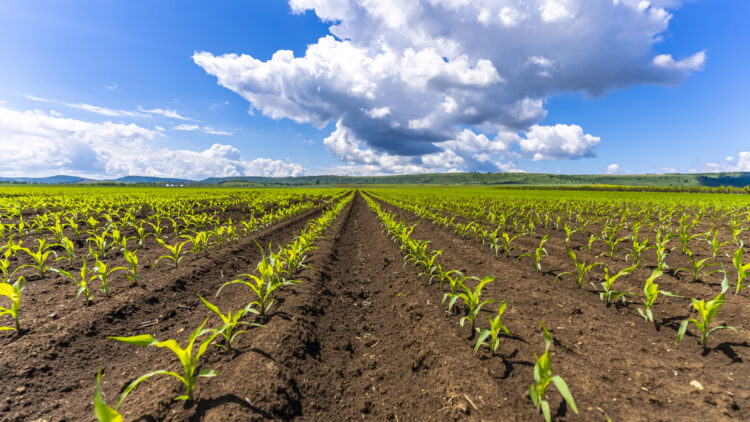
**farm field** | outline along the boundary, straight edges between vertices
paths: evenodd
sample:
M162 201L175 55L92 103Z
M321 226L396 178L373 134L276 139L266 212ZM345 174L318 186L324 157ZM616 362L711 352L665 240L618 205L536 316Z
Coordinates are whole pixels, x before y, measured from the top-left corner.
M544 420L547 412L551 420L750 420L750 364L744 360L750 348L745 316L750 312L750 253L750 199L747 195L443 188L219 189L0 187L0 267L4 291L0 305L9 309L0 322L9 329L0 332L0 420L96 420L115 407L125 420ZM195 332L197 339L184 369L177 357ZM11 297L22 286L17 328ZM131 384L153 371L162 371L136 385ZM100 371L101 397L94 397Z

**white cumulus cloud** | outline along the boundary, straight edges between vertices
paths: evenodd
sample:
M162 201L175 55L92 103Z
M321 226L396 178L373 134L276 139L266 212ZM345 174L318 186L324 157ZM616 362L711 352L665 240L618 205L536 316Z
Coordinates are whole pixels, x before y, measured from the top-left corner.
M589 157L595 156L594 149L600 142L600 138L584 133L582 127L575 125L568 125L558 124L554 126L541 126L535 125L531 127L525 138L520 141L520 147L522 152L530 155L534 161L545 160L554 160Z
M343 130L363 145L361 149L409 165L425 156L454 151L463 131L481 132L489 139L503 133L528 133L515 152L539 160L591 157L599 138L576 132L580 127L573 124L544 127L538 124L546 116L545 99L560 93L582 93L587 96L598 96L636 84L677 84L705 64L704 51L679 59L667 54L656 54L654 47L668 28L672 10L680 5L679 0L626 0L604 1L570 0L411 0L289 0L293 13L314 12L322 21L330 23L330 34L309 45L303 55L296 57L290 50L279 50L265 61L246 53L217 55L207 52L195 52L192 59L223 86L244 97L251 105L250 109L274 119L289 119L321 128L336 123L332 136L337 139ZM496 156L489 164L511 153L488 142L484 153ZM345 161L349 155L341 155L329 147L335 156ZM464 161L464 169L471 169L471 160Z
M619 165L614 163L609 165L608 165L606 170L606 174L616 174L620 172L621 170Z

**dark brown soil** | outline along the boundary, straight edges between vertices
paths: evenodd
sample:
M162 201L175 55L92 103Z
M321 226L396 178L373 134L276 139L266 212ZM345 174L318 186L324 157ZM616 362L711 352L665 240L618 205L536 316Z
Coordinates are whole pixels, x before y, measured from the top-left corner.
M476 241L463 239L446 230L381 201L382 206L412 224L419 222L412 236L417 239L431 239L431 248L444 250L441 261L445 268L458 269L477 276L496 275L497 281L486 286L483 296L497 299L508 298L509 305L504 320L520 342L508 341L500 345L501 354L525 362L502 381L507 395L518 391L514 411L529 404L528 398L520 396L532 378L533 353L544 352L539 322L543 320L554 336L553 370L566 379L584 420L600 420L605 414L615 420L694 420L700 416L711 420L750 419L750 394L744 386L750 381L750 364L742 359L750 347L750 337L746 332L718 331L709 341L709 348L704 350L693 337L687 336L680 345L675 344L677 327L683 319L690 317L690 297L711 298L719 292L715 274L711 282L695 283L666 276L659 279L660 288L683 295L687 298L662 298L654 309L656 324L647 323L637 312L638 302L625 307L604 304L591 286L578 290L572 280L551 285L557 272L570 271L561 236L547 248L552 258L543 258L544 273L536 273L529 262L495 256L489 248ZM717 317L717 323L742 327L750 307L746 290L739 295L727 292L727 301ZM651 269L647 267L632 274L619 286L624 290L639 292ZM604 279L593 271L589 279L597 282ZM626 267L625 262L613 262L611 266L618 269ZM496 359L480 359L490 369ZM561 400L556 396L551 403L557 405ZM693 381L700 383L702 389L692 386ZM670 257L680 259L677 250ZM578 419L568 411L571 420ZM530 251L522 246L521 253Z
M120 408L126 420L393 420L541 420L528 398L535 354L545 351L539 321L544 321L556 340L552 349L553 371L566 379L580 411L578 416L565 406L552 387L549 398L556 420L691 420L750 420L750 365L742 359L750 346L746 332L718 332L704 351L691 336L675 346L676 325L689 314L688 299L666 299L654 308L657 324L649 324L638 316L635 304L625 307L605 306L591 287L580 291L569 279L552 286L553 273L536 273L527 262L497 257L485 246L458 237L423 220L412 237L432 240L431 248L443 249L442 266L479 276L496 275L497 281L488 285L482 297L510 301L504 319L514 336L502 339L498 357L485 349L473 355L470 329L457 325L464 308L451 315L441 303L442 290L418 275L418 269L404 264L397 245L385 235L377 218L358 192L310 254L309 268L297 276L305 282L281 289L269 317L254 320L265 324L237 337L234 357L213 346L204 356L201 367L218 370L218 377L199 380L194 404L171 400L181 393L179 381L159 376L139 385ZM31 330L22 336L0 335L0 421L93 421L93 390L96 371L103 368L103 394L112 405L126 385L142 374L158 369L178 370L178 364L167 349L133 347L105 338L150 333L160 340L175 338L181 342L210 314L197 299L200 293L224 310L242 308L251 298L245 286L229 285L215 298L216 289L235 275L252 271L261 256L254 242L289 243L308 220L321 214L319 208L234 243L210 250L207 256L187 261L176 271L166 265L144 272L143 286L129 287L124 279L114 282L110 298L99 297L91 307L74 298L74 287L55 276L30 283L22 322ZM718 321L740 326L748 310L745 292L738 297L729 297ZM703 284L665 278L662 288L686 295L715 292L715 278ZM552 258L542 263L546 269L569 270L556 242L549 247ZM417 222L416 216L384 204L406 221ZM479 316L482 327L496 307L490 304ZM632 286L638 286L645 272L633 276ZM691 381L700 382L702 389L691 386ZM209 324L219 325L212 315Z

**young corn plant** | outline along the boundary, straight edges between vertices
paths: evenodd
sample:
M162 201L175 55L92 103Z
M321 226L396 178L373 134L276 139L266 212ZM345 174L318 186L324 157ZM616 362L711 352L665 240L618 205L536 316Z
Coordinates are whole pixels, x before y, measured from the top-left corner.
M53 268L51 270L72 280L78 288L76 295L77 298L83 293L89 305L94 297L90 287L91 282L97 277L97 274L89 275L86 261L84 259L82 265L78 278L69 272L64 270Z
M626 302L625 297L629 295L635 295L635 293L621 291L613 289L612 286L617 279L623 276L631 274L639 265L634 265L634 266L626 268L611 276L610 276L608 267L604 266L605 274L605 281L601 283L604 290L600 294L600 299L608 304L618 300L621 300L624 305Z
M246 332L246 330L234 331L238 326L262 326L261 324L245 322L239 320L248 312L255 313L259 312L253 308L245 308L233 313L230 310L226 315L221 312L218 307L199 296L201 300L208 309L219 317L222 321L221 334L224 339L224 345L217 344L217 347L224 348L228 352L232 352L232 344L238 335Z
M708 244L708 249L711 251L713 260L715 262L717 261L719 256L722 255L721 249L728 244L733 243L730 241L720 242L717 238L718 230L712 230L710 238L707 235L706 240ZM725 252L724 254L726 257L727 255Z
M190 251L197 256L200 252L204 252L206 256L210 247L210 242L212 235L211 233L204 231L200 231L195 233L192 235L182 235L178 237L185 238L191 243L192 247Z
M101 392L101 370L97 372L94 402L94 412L98 422L122 422L123 420L122 415L115 409L109 406L105 401Z
M669 267L666 263L665 260L667 256L674 248L667 248L666 244L668 244L672 237L672 233L667 233L662 239L661 232L660 228L657 232L655 239L656 239L656 244L657 260L658 264L657 267L663 271L669 269Z
M570 248L571 237L573 233L577 232L578 230L579 229L574 229L566 222L564 226L565 234L565 240L566 248Z
M185 348L180 347L176 340L171 339L164 341L159 341L149 334L126 337L107 337L113 340L140 347L155 346L161 348L167 348L175 354L184 369L182 374L165 370L157 370L143 375L135 380L124 389L115 408L119 408L122 403L132 390L145 380L157 375L167 375L176 378L184 384L186 393L175 398L175 400L192 401L196 382L198 378L216 377L217 372L212 370L198 370L199 360L215 337L221 334L221 330L203 329L209 319L207 318L188 338ZM197 352L193 349L198 338L207 335L199 344Z
M105 231L100 234L90 231L88 232L92 235L88 239L88 244L89 254L93 256L101 256L102 258L106 257L108 251L111 249L112 245L109 241L110 235ZM95 251L92 246L92 244L96 246L97 250Z
M480 295L485 285L495 280L495 276L487 276L481 279L480 278L478 285L473 289L470 288L461 281L459 281L459 288L463 289L464 293L459 293L450 298L449 309L451 309L456 300L461 298L468 309L468 314L459 320L460 326L464 326L465 322L469 321L472 334L473 335L475 328L475 319L483 306L489 303L494 303L498 301L491 299L480 303ZM477 277L471 277L475 279Z
M157 242L169 250L169 254L161 256L154 262L153 267L156 267L159 261L166 258L170 260L174 263L175 269L179 268L179 263L183 258L182 254L182 250L186 244L190 242L189 240L179 242L174 245L170 245L160 238L157 238Z
M429 256L421 260L419 263L423 270L423 271L418 274L419 276L424 275L428 277L428 283L432 283L433 278L439 278L443 272L441 265L437 262L437 258L442 254L443 250L434 250L430 252Z
M744 244L741 241L738 249L734 253L732 262L737 274L736 289L735 294L738 294L741 290L747 286L747 282L746 284L745 281L750 275L750 263L744 264L743 263Z
M480 347L485 346L490 348L493 357L499 347L500 339L499 335L501 331L509 336L511 335L509 330L503 323L502 316L506 309L507 305L507 299L500 303L497 314L494 318L489 314L488 317L490 324L490 329L477 329L479 336L474 348L474 354L478 351ZM487 341L489 336L490 342Z
M578 415L578 411L574 399L564 379L558 375L554 375L551 371L551 357L549 351L552 341L551 335L542 322L541 324L544 333L545 351L540 357L535 354L534 377L534 381L529 388L529 395L532 402L538 411L542 413L546 422L551 422L551 413L548 401L544 398L550 384L554 384L556 388L570 408Z
M723 329L738 330L734 327L721 325L709 329L712 321L725 301L725 293L729 287L728 279L725 275L722 285L722 290L718 295L709 301L692 299L692 306L698 313L700 320L693 318L682 321L679 328L677 338L677 343L680 342L686 333L688 323L692 323L701 332L700 344L705 348L707 345L707 341L710 335L716 331Z
M634 236L632 246L631 253L626 255L625 260L627 263L629 258L633 258L634 264L640 265L644 252L650 249L654 249L654 246L649 246L648 244L649 242L647 238L639 242Z
M6 250L3 254L2 258L0 258L0 271L2 274L2 278L0 282L9 283L11 279L14 274L19 268L17 268L10 272L10 261L9 259L11 255L11 250Z
M522 235L519 234L512 236L507 233L508 232L503 232L500 237L494 237L491 247L495 252L495 256L498 252L501 248L506 257L509 257L512 250L518 247L512 244L512 243Z
M451 299L457 295L461 285L468 279L480 280L478 278L471 276L464 275L461 271L455 270L451 270L441 274L441 284L448 284L450 291L445 293L442 298L441 304L445 303L447 299ZM449 304L448 311L451 311L455 300L452 300ZM456 274L453 276L450 274Z
M140 279L139 268L139 261L137 255L137 251L131 251L127 249L123 251L123 255L129 266L129 268L125 268L130 272L124 276L130 281L132 285L136 285Z
M595 234L591 234L587 242L587 252L590 254L594 243L599 239Z
M21 248L25 252L34 260L34 264L28 264L20 266L19 268L29 267L37 269L39 272L41 277L44 278L46 273L50 268L46 263L50 254L57 254L53 251L50 252L51 244L47 243L45 239L41 238L37 239L38 245L37 251L33 252L28 248Z
M100 261L97 256L93 272L97 278L98 277L100 281L100 289L108 298L109 294L109 287L108 280L112 273L119 270L126 270L126 267L117 267L110 269L108 269L107 265L101 261Z
M26 285L26 279L20 276L14 284L6 283L0 283L0 296L6 296L11 302L10 308L7 308L0 306L0 316L8 315L12 317L14 321L14 326L0 326L0 331L11 330L15 330L18 335L22 332L19 322L19 313L22 297L22 291Z
M135 230L136 234L135 238L139 241L138 242L139 247L142 247L144 242L146 238L150 233L147 233L141 222L140 221L138 225L132 224L131 225Z
M611 259L615 259L615 250L618 244L630 238L630 236L618 237L616 231L609 231L602 236L602 238L607 245L608 251L604 253Z
M655 282L657 278L663 275L663 271L658 268L653 270L651 275L647 279L644 288L644 296L642 299L644 305L644 309L638 308L638 311L641 316L649 322L654 322L653 315L651 309L659 295L659 294L672 297L682 297L670 292L660 290Z
M691 268L689 269L681 268L675 271L685 270L689 270L691 274L693 282L701 281L703 277L714 273L720 272L723 270L706 271L707 268L711 266L720 265L717 263L706 263L710 258L705 258L701 260L697 260L694 256L692 251L688 248L686 250L691 262Z
M547 250L543 246L549 238L550 234L546 234L541 240L539 246L535 250L533 254L523 254L518 257L517 260L523 257L529 257L533 258L533 267L537 272L541 272L541 259L543 254L548 256Z
M73 262L76 256L75 253L75 245L69 238L65 237L57 244L65 251L65 255L56 258L55 261L66 259L68 263L68 268L71 268L73 266Z
M252 274L242 274L238 277L244 277L250 280L235 279L222 285L216 295L218 296L222 289L226 286L232 284L241 284L251 288L257 299L250 303L246 309L250 312L258 313L261 315L267 315L273 303L274 299L273 292L278 288L285 285L300 283L302 281L294 280L287 280L282 276L284 263L280 258L280 254L274 254L269 244L269 252L267 256L261 247L262 258L257 267L259 276ZM258 309L251 308L256 305Z
M556 282L557 278L561 277L565 275L574 275L577 277L576 282L578 289L582 288L586 275L595 267L604 264L602 263L596 263L588 264L584 261L578 261L576 255L572 249L568 248L567 251L568 256L572 259L576 267L577 272L575 274L571 272L563 272L557 275L554 279L553 284Z

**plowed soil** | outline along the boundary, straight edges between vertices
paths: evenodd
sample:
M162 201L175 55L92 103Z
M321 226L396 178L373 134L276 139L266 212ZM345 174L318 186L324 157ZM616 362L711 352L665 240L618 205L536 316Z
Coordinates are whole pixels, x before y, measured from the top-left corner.
M498 279L484 290L483 297L510 301L504 319L513 335L502 339L498 355L492 356L486 349L473 354L474 339L468 327L460 327L461 305L451 315L441 303L443 291L403 261L398 245L389 239L359 192L318 242L307 263L312 267L298 274L303 283L281 289L269 317L253 319L262 324L237 337L234 356L214 346L204 356L202 368L217 370L218 377L199 380L194 403L175 402L171 399L181 393L179 381L158 376L138 386L120 408L126 420L380 420L401 421L434 420L541 420L528 398L535 354L545 351L538 321L543 320L553 333L552 370L566 379L581 412L576 416L552 389L549 398L555 420L696 420L750 420L750 366L742 357L749 347L746 333L720 332L711 341L713 348L704 351L691 336L675 346L676 324L688 315L688 299L669 300L655 308L657 325L646 323L633 307L605 306L594 291L576 289L570 282L551 286L554 275L534 272L526 262L495 257L489 249L422 220L412 237L431 240L430 248L443 249L442 266L478 276L495 275ZM207 256L190 262L175 271L165 266L147 272L141 287L113 284L111 296L87 307L74 298L60 299L60 290L71 290L69 283L55 277L33 281L28 298L34 297L31 330L22 336L0 335L0 421L93 421L93 390L96 371L103 368L103 394L112 405L125 386L142 374L158 369L178 370L178 364L167 349L133 347L106 338L149 333L160 340L183 340L210 315L197 298L201 294L223 309L241 309L251 298L245 286L229 285L216 298L215 291L235 275L252 271L261 256L254 242L289 243L309 219L319 216L318 208L235 243L210 250ZM736 322L747 309L737 304L727 308L727 322ZM383 207L412 223L420 221L414 215L383 203ZM489 304L479 316L482 325L497 306ZM219 325L212 315L209 324Z
M742 359L750 347L750 336L746 331L734 332L727 330L716 332L705 350L691 337L687 336L678 346L675 342L679 322L695 315L690 313L690 297L711 298L718 293L718 282L693 283L667 276L659 280L660 288L681 294L683 298L661 298L654 308L656 324L648 323L637 314L638 302L625 307L604 304L592 287L578 289L572 281L553 283L555 274L571 268L563 265L565 254L561 233L556 234L558 245L547 246L552 259L543 259L544 272L537 273L527 261L496 257L486 245L456 236L449 231L381 201L383 207L411 224L418 223L411 237L417 239L431 239L431 248L444 250L442 257L443 266L479 276L494 275L498 278L484 289L483 298L508 299L509 304L504 319L514 336L500 345L502 365L497 368L497 359L479 359L490 370L508 370L509 356L517 360L521 367L513 365L501 385L508 395L526 388L532 377L533 353L544 352L539 320L544 322L553 334L553 371L565 378L581 412L579 417L567 410L565 420L600 420L607 416L615 420L695 420L699 414L712 420L750 419L750 390L744 387L750 382L750 364ZM715 323L742 326L750 306L746 291L737 296L728 291L726 304ZM620 286L623 290L639 292L639 285L650 273L651 269L642 269L633 274L632 280ZM558 417L564 408L558 395L551 402L553 411L558 403ZM514 412L529 402L526 397L518 397ZM619 269L630 265L616 261L612 266ZM593 271L590 280L602 280ZM523 421L527 417L516 414ZM534 245L521 250L533 249Z

